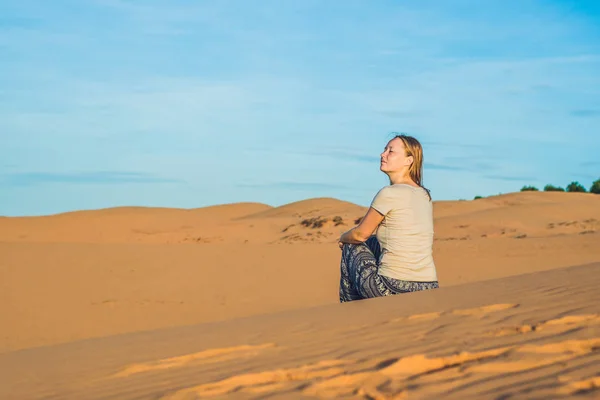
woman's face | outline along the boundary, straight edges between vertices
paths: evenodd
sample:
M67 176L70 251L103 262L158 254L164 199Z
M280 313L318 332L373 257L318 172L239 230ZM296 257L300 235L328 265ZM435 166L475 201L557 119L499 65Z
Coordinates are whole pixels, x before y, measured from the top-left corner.
M386 146L380 157L381 157L380 170L383 172L393 172L402 170L404 167L409 166L412 161L412 157L406 157L405 147L403 141L399 138L393 138Z

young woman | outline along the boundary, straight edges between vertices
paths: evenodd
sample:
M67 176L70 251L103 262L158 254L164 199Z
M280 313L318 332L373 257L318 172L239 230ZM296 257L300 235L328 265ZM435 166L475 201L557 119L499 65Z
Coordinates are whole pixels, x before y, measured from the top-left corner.
M437 273L432 255L433 235L433 222L432 201L429 191L422 186L423 156L422 146L417 139L406 135L398 135L389 141L381 156L380 170L389 176L390 185L384 187L376 194L365 216L357 226L343 234L339 240L339 245L342 250L341 263L340 302L345 302L363 299L438 288ZM376 236L371 236L376 229Z

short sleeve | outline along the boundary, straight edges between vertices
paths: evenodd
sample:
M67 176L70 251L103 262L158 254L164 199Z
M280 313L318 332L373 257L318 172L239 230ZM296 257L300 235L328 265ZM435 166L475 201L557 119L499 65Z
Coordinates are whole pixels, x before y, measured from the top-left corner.
M392 194L389 187L384 187L377 193L372 201L370 206L376 210L383 215L386 215L393 207L394 203L393 199Z

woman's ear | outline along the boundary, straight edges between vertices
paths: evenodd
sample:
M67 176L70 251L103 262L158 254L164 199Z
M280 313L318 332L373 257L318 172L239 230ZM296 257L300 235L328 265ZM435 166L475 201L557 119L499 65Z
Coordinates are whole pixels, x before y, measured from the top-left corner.
M407 166L411 166L414 161L414 157L412 156L408 156L407 158L406 156L405 165Z

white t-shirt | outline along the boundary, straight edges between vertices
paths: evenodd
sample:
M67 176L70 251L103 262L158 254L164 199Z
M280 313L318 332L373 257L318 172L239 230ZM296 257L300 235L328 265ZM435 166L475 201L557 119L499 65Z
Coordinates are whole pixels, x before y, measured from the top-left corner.
M379 274L385 276L401 280L425 282L437 281L437 274L432 254L433 248L433 206L425 189L405 184L395 184L381 188L373 200L370 206L385 216L377 230L376 235L382 250L379 260Z

